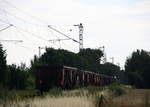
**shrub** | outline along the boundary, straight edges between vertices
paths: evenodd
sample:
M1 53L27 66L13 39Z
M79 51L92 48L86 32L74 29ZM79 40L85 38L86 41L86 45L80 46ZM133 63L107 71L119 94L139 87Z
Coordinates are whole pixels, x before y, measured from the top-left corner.
M51 96L56 96L54 97L58 96L62 96L62 89L60 88L53 88L49 90L48 94Z
M115 96L119 96L125 93L125 89L120 85L116 83L113 84L108 87L110 91L112 91L114 95Z

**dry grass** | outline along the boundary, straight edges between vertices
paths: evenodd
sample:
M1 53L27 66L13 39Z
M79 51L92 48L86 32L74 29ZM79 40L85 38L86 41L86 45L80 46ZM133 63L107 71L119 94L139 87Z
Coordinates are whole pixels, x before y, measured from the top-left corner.
M27 100L27 101L7 103L8 104L4 106L6 107L94 107L93 104L93 103L91 98L83 97L76 96L75 98L75 96L71 97L72 96L68 97L50 97L48 96L44 98L35 98L31 100ZM0 107L4 107L2 106L0 106Z
M66 97L52 98L47 97L47 98L40 100L42 99L37 99L32 102L32 105L36 107L92 107L93 105L92 101L91 101L86 97Z
M113 103L114 107L150 107L150 90L138 89L134 89L136 90L133 90L122 96L115 98L113 101L114 105Z
M107 92L107 90L104 90L98 87L87 87L89 88L85 88L73 90L61 91L56 89L54 90L50 90L50 92L45 94L44 96L34 97L36 98L24 99L19 99L15 98L16 100L11 101L4 104L1 104L0 107L95 107L95 96L97 96L101 94L105 95L105 93L108 97Z
M45 96L30 98L31 99L16 100L8 102L4 105L0 105L0 107L150 107L150 90L141 90L137 89L128 91L127 93L117 97L111 92L115 92L115 91L110 92L109 88L106 88L103 90L96 88L86 88L82 89L79 89L67 91L62 91L60 95L57 93L56 95L51 94L54 90L49 94L46 94ZM114 90L114 88L112 89Z

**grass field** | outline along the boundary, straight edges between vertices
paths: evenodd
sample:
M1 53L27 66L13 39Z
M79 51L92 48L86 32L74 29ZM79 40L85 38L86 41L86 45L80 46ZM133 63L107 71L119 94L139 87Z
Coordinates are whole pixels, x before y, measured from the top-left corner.
M113 103L114 101L114 107L150 107L150 90L146 89L148 90L144 89L135 89L129 92L124 95L114 98Z
M71 90L64 91L60 89L53 89L41 96L32 96L34 95L32 92L28 93L29 97L26 96L25 92L19 92L19 94L12 100L7 101L0 104L0 107L150 107L150 90L146 90L134 89L127 88L123 86L119 86L114 85L107 87L103 88L95 87L91 87L79 89ZM25 98L23 97L24 95L25 97Z

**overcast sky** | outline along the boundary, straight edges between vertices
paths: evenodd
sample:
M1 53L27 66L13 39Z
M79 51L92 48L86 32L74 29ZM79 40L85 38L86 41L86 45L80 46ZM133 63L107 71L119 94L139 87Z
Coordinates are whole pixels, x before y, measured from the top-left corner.
M47 46L48 47L61 48L69 50L73 52L79 52L78 44L68 40L60 42L60 46L58 42L53 43L47 41L59 38L66 38L61 35L50 29L46 26L50 25L54 27L73 38L78 40L78 28L73 26L75 24L83 23L84 28L84 32L83 36L84 40L84 48L98 48L102 46L105 46L106 53L108 61L111 61L109 57L114 57L115 63L120 63L122 67L126 59L131 53L137 49L143 49L149 51L150 41L150 4L150 0L0 0L0 30L10 25L9 24L15 25L5 30L0 32L0 40L8 39L12 40L16 39L24 41L21 43L16 43L2 42L7 54L7 60L8 64L24 62L28 65L35 54L38 55L38 48L39 46L43 47ZM40 51L44 54L44 49Z

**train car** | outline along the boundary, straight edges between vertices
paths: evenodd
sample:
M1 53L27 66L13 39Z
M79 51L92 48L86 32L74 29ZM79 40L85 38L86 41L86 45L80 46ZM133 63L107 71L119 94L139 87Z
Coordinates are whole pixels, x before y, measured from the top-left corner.
M55 87L60 87L64 89L71 89L81 87L85 87L90 85L101 86L107 85L113 82L113 78L112 77L89 71L79 70L78 68L65 66L39 66L37 67L36 68L36 88L40 90L41 91L48 91L50 88Z
M39 66L37 67L36 68L36 88L42 91L48 91L50 88L55 87L60 87L65 89L69 89L74 87L77 81L81 81L78 79L80 79L80 75L81 75L78 71L78 69L76 68L65 66Z

